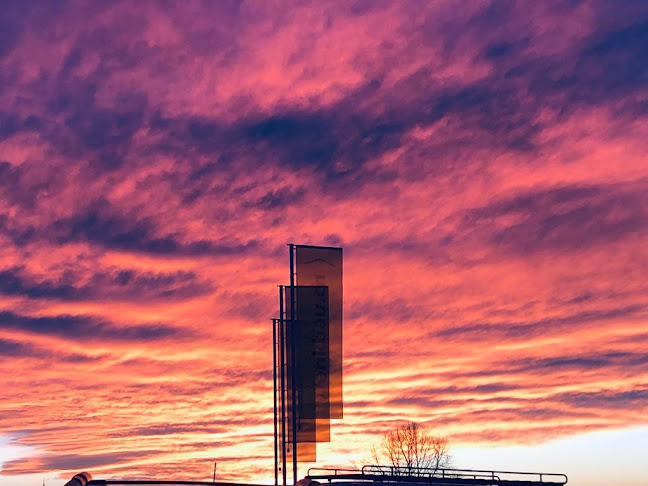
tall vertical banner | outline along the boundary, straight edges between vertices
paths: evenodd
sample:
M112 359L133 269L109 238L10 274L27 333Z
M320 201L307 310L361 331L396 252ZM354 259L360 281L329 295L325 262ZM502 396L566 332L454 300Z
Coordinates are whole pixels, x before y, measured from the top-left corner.
M291 319L290 309L286 311L289 334L294 333L296 348L294 354L291 349L291 341L287 342L289 366L292 371L292 356L296 361L294 378L291 372L288 373L288 389L292 389L292 380L295 379L296 395L296 406L288 408L288 414L292 415L292 409L296 412L297 443L320 442L330 442L330 410L329 387L330 365L329 348L329 309L328 286L298 286L294 288L295 294L295 320ZM291 287L285 287L286 301L290 299ZM289 422L289 438L292 432L290 424L293 420L291 416Z
M343 258L342 248L320 247L297 245L295 258L296 284L298 288L303 286L328 287L328 320L329 356L328 402L330 411L329 419L343 419L343 384L342 380L343 332L342 322L343 316L343 274L342 270ZM300 308L299 294L297 294L296 309Z

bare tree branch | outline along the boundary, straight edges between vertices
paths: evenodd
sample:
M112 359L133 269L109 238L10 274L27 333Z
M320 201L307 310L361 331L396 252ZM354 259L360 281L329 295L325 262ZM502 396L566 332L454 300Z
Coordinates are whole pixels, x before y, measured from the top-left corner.
M372 447L372 459L379 465L385 465L392 466L397 474L415 475L421 473L423 469L427 474L443 468L451 467L452 457L449 451L448 439L443 436L431 434L424 426L414 422L410 422L397 427L385 434L378 448Z

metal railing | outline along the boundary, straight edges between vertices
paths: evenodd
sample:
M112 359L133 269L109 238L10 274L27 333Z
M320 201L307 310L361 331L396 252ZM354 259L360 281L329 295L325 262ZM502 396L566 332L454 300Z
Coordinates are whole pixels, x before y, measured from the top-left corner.
M307 474L308 477L314 477L314 476L331 474L331 473L335 476L345 474L360 474L363 472L359 469L355 468L339 468L317 467L313 467L308 469ZM323 474L318 474L319 471Z
M458 484L529 484L564 485L569 480L565 474L557 473L523 472L449 468L423 468L380 465L366 465L359 469L325 468L310 468L307 475L312 479L324 479L330 482L347 480L358 481L409 482L450 483L454 481Z
M366 465L361 470L362 474L370 475L403 476L421 478L431 478L435 477L444 478L463 478L501 480L495 471L470 470L466 469L438 468L420 468L396 466Z

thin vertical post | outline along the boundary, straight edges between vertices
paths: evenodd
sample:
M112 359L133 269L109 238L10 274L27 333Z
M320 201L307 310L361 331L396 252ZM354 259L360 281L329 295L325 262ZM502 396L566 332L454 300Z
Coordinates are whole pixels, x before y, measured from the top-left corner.
M291 381L292 389L292 433L293 455L293 485L297 485L297 463L298 459L297 450L297 385L296 349L295 314L295 283L294 260L294 244L289 244L290 258L290 324L291 346L291 359L292 377Z
M286 468L287 464L286 455L286 413L285 394L286 390L285 379L285 369L286 365L285 346L286 341L285 324L285 314L284 303L285 293L284 286L279 286L279 304L280 324L279 328L280 338L280 361L281 365L280 370L280 385L281 417L281 450L282 472L283 485L286 486L287 482L287 475Z
M278 412L277 408L277 319L272 319L273 345L273 398L274 420L274 486L278 486L278 428L277 424L278 420L277 413Z

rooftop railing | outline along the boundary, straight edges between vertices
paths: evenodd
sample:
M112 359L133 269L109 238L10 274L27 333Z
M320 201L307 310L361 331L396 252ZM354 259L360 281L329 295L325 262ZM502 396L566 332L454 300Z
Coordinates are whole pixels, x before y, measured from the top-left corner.
M567 484L568 479L566 475L557 473L522 472L448 468L424 468L378 465L366 465L359 469L317 468L308 469L308 477L314 480L324 480L330 482L350 481L357 482L406 482L419 484L426 483L468 485L541 485L545 484L550 486Z

